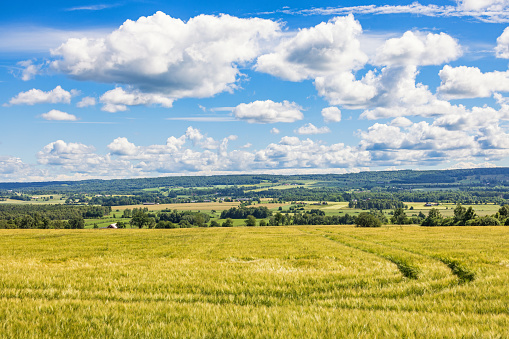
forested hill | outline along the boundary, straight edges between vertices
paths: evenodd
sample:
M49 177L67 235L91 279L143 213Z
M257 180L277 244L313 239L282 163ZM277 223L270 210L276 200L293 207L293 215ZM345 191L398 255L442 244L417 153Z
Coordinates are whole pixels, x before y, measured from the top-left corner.
M35 191L39 190L65 192L70 193L75 192L92 193L123 193L138 190L157 187L182 187L186 188L201 187L209 187L221 185L256 185L262 183L269 183L313 181L313 187L340 187L344 189L369 189L379 186L386 187L390 186L401 187L420 185L428 185L432 187L449 187L482 186L486 187L493 186L509 186L509 168L488 168L484 169L468 169L421 171L404 170L400 171L377 171L343 174L307 175L232 175L210 176L178 176L150 178L102 180L65 181L14 183L0 183L0 190Z

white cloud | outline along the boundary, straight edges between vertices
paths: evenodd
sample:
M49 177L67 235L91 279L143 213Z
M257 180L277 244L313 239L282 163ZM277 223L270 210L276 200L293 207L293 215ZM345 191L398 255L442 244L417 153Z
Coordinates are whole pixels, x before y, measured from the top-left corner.
M495 11L501 11L509 7L509 2L506 0L457 0L458 6L463 9L470 11L478 11L482 10Z
M274 129L273 127L270 131L271 134L279 134L280 132L280 130L274 127Z
M261 52L262 43L280 34L280 23L257 18L245 19L224 15L216 16L200 15L185 22L160 12L151 16L141 17L136 21L127 20L120 28L101 38L92 38L70 39L52 52L57 59L51 64L54 69L77 79L119 84L126 84L143 93L151 93L174 99L186 97L209 97L225 91L233 91L237 86L238 77L240 73L237 66L255 59ZM116 109L123 107L110 106Z
M509 27L506 27L501 35L497 39L497 46L495 47L496 57L498 58L502 58L509 59Z
M378 49L376 54L373 59L373 63L377 65L382 65L391 66L395 65L399 66L404 65L437 65L454 60L461 56L462 52L461 47L455 39L444 33L437 34L407 31L399 38L393 38L388 40Z
M333 15L360 14L372 14L376 15L399 14L412 14L421 16L438 17L471 17L484 22L509 22L509 2L506 0L469 0L465 1L458 1L458 6L441 6L433 4L425 5L415 2L409 5L385 5L379 6L373 5L369 5L346 7L334 7L306 9L297 11L288 9L282 11L289 14L316 15L325 15L329 16Z
M321 114L323 118L326 123L331 122L340 122L341 120L341 111L339 108L335 107L328 107L323 109L322 108Z
M21 67L22 67L21 76L22 81L27 81L33 79L36 75L40 73L41 69L43 66L43 64L34 64L32 60L24 60L26 61L21 61L16 64Z
M309 139L301 140L296 137L283 137L278 144L271 143L264 149L257 151L254 166L256 168L264 167L281 168L337 168L358 166L367 164L370 160L369 152L345 145L341 143L329 145L325 145L320 142L315 142Z
M407 127L412 125L413 123L412 121L407 118L403 117L398 117L394 119L393 119L390 124L391 126L402 127Z
M77 121L78 119L77 117L71 114L57 110L54 109L46 113L42 114L41 113L41 117L46 120L55 121Z
M330 104L337 105L342 105L348 108L363 108L371 99L375 97L377 93L377 89L374 83L376 79L375 75L371 70L360 80L356 80L354 74L345 72L334 75L330 75L326 77L317 77L314 83L319 95L326 98Z
M69 92L65 90L60 86L58 86L52 90L47 92L37 89L32 89L26 92L21 92L16 96L9 100L9 105L21 105L19 104L31 105L45 103L70 103L72 96L79 94L74 89Z
M190 126L186 131L186 135L185 133L186 138L192 141L194 146L195 145L205 149L217 149L219 145L219 142L210 137L207 137L200 132L201 131L197 129Z
M152 105L157 104L167 108L172 107L173 99L159 94L143 93L137 90L131 91L126 91L122 88L118 87L105 93L100 98L100 100L103 105L102 110L113 113L120 111L127 111L127 106L144 105Z
M82 10L91 11L97 11L114 7L119 6L115 4L99 4L97 5L82 6L72 7L65 10L70 11L78 11Z
M424 121L408 126L403 132L399 127L376 123L368 128L368 132L360 132L361 142L362 147L369 150L391 150L406 149L429 150L451 150L465 148L473 149L477 146L473 137L462 131L451 131L442 127L430 125Z
M464 107L458 106L453 106L447 101L438 100L429 90L427 86L415 81L418 72L416 66L394 67L384 67L380 73L369 71L361 80L357 80L351 75L326 78L317 78L315 82L319 95L324 96L332 105L341 105L350 109L366 109L361 115L362 118L375 119L411 115L431 116L464 111Z
M509 91L509 71L501 72L498 71L483 73L476 67L469 67L465 66L453 67L446 65L439 73L441 80L441 84L438 90L439 95L446 99L458 99L467 98L488 97L492 96L494 92L505 92Z
M246 104L246 103L239 104L233 111L235 117L239 119L245 120L250 123L263 123L261 124L281 122L289 123L304 119L303 118L302 108L294 102L283 101L282 103L267 100L265 101L257 101Z
M83 97L81 101L76 104L77 107L80 108L92 106L95 106L96 104L96 99L93 97Z
M6 178L8 174L9 175L15 174L25 170L28 166L27 164L23 163L23 162L20 158L8 156L0 156L0 178Z
M319 128L310 123L306 124L307 125L302 126L294 131L297 134L302 135L317 134L321 134L330 133L331 131L327 126L321 127Z
M358 37L362 31L361 25L350 15L345 17L334 18L327 23L323 22L313 27L299 30L295 35L283 39L273 52L260 56L255 67L257 71L268 73L290 81L299 81L329 74L333 72L341 72L361 68L368 59L366 55L360 48Z
M133 143L129 142L127 138L123 137L119 137L114 140L107 147L111 152L112 154L119 155L133 155L137 154L138 150L138 146L137 148Z

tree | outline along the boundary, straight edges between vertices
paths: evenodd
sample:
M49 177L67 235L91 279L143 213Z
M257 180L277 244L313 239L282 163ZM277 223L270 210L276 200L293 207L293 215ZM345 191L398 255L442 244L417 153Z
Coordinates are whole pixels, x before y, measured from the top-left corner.
M228 218L223 222L222 227L233 227L233 220L230 218Z
M357 216L356 221L356 226L359 227L380 227L382 226L382 222L376 217L373 214L365 212L362 212Z
M391 218L391 222L398 225L407 224L409 223L409 219L408 219L406 214L403 208L396 208L394 211L393 215Z
M443 219L438 209L433 208L429 210L428 215L423 221L421 224L423 226L438 226L443 224Z
M248 215L246 220L245 221L246 226L256 226L256 218L254 216L250 215Z
M275 224L274 226L278 226L283 224L282 223L284 216L279 212L277 213L276 213L274 218Z
M134 208L136 209L133 209L132 214L131 224L139 228L142 228L149 223L149 217L147 213L143 210Z
M130 209L125 209L123 212L122 218L130 218L132 215L131 211L132 212Z
M454 210L454 224L457 225L466 225L466 223L470 220L474 219L476 216L475 212L471 206L467 209L463 207L458 203L455 209Z
M84 219L81 217L74 217L68 220L68 227L71 229L84 229L85 223L84 224Z

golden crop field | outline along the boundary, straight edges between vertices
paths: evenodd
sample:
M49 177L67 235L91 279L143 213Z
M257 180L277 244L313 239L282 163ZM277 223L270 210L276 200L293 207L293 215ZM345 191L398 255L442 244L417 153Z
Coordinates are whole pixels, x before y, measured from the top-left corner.
M295 226L291 227L249 227L158 230L0 230L0 338L82 338L87 337L142 338L193 337L336 338L340 337L475 338L505 338L509 336L509 227L384 227L376 229L364 229L347 226Z

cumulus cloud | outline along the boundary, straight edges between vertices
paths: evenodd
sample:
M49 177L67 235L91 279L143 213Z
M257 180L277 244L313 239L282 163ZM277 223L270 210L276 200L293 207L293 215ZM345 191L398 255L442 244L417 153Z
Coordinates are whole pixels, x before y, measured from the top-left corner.
M4 175L9 175L23 171L29 166L23 162L20 158L8 156L0 156L0 177L4 179Z
M328 107L323 109L322 108L321 114L323 118L326 123L331 122L340 122L341 120L341 111L339 108L335 107Z
M376 96L377 90L375 83L376 79L375 73L370 71L360 80L356 80L354 74L346 72L334 75L330 75L325 77L317 77L314 83L319 95L327 99L330 104L337 105L342 105L348 108L365 108L368 102Z
M367 132L361 132L360 136L362 139L361 144L363 148L371 150L392 149L392 150L405 149L434 150L447 150L465 148L475 148L476 144L473 137L461 131L451 131L439 126L433 126L424 121L413 124L403 131L399 127L376 123L373 126L369 127Z
M273 127L270 131L271 134L279 134L280 132L280 130L274 127L274 129Z
M368 59L365 53L361 50L358 38L362 31L361 25L351 16L334 18L327 23L323 22L313 27L302 29L295 35L283 39L274 52L263 55L258 58L255 69L287 80L296 81L313 78L335 72L348 71L362 67Z
M41 117L46 120L55 121L75 121L79 119L75 116L71 114L57 110L54 109L46 113L42 114L41 113Z
M81 101L76 104L77 107L80 108L92 106L95 106L96 104L96 99L93 97L83 97Z
M461 47L455 39L444 33L437 34L407 31L399 38L393 38L388 40L378 49L376 54L373 59L373 64L390 66L395 65L437 65L454 60L461 56L462 52Z
M495 48L495 50L497 58L502 58L509 59L509 27L506 27L503 32L501 36L497 38L497 45Z
M269 100L264 101L257 101L249 103L242 103L235 107L233 111L234 116L238 119L245 120L250 123L262 123L260 124L282 122L289 123L304 119L303 118L302 107L294 102L284 101L280 103Z
M317 134L321 134L330 133L331 131L327 126L321 127L319 128L310 123L309 123L302 126L294 131L297 134L302 135Z
M105 93L100 98L100 100L103 105L102 110L112 113L120 111L127 111L127 106L146 105L152 105L157 104L167 108L172 107L173 99L167 97L159 94L143 93L137 90L131 91L126 91L122 88L118 87Z
M115 139L112 143L110 143L107 147L111 152L112 154L119 155L133 155L137 154L138 150L138 146L137 148L133 143L129 142L127 138L123 137L120 137Z
M498 111L489 107L476 107L461 114L454 114L441 116L432 123L423 121L414 123L405 118L395 118L390 125L377 123L370 127L365 131L358 131L357 135L361 138L360 148L369 151L373 162L381 166L391 166L405 164L424 164L435 165L441 163L448 162L452 159L462 159L466 161L478 162L478 159L489 160L499 160L509 155L509 136L507 129L501 121L509 119L509 107L502 103L502 108Z
M9 105L19 105L23 104L28 105L32 105L44 103L70 103L72 97L78 94L78 91L72 90L69 92L65 90L60 86L56 86L53 90L47 92L37 89L32 89L25 92L21 92L16 96L9 100Z
M509 155L509 135L503 125L490 121L475 127L476 119L491 113L484 107L468 113L467 121L444 120L444 116L431 123L422 121L414 123L405 118L396 118L389 124L376 123L364 131L358 131L357 135L361 140L358 146L349 146L342 143L330 144L292 136L284 136L277 142L251 150L245 149L253 145L247 144L237 149L229 150L229 142L238 138L233 135L216 140L190 125L182 136L169 136L165 143L145 146L137 145L123 137L116 138L107 146L109 153L102 155L96 153L96 149L92 146L58 140L47 145L37 154L39 164L48 175L56 178L119 177L143 177L172 173L221 174L232 173L294 173L293 171L312 173L322 172L352 171L369 166L393 166L414 164L431 165L450 163L451 159L461 158L466 163L478 164L483 162L499 160ZM19 173L34 174L36 169L23 163L20 159L9 157L0 157L0 176L11 178ZM499 118L509 119L509 107L502 107L499 111L491 112Z
M354 147L347 146L342 143L327 145L307 139L303 141L296 137L283 137L279 143L271 143L264 149L257 151L254 165L255 167L292 168L334 168L349 167L368 164L370 160L369 152L358 149Z
M280 34L280 23L258 18L244 19L226 15L215 16L200 15L185 22L160 12L151 16L141 17L136 21L127 20L121 27L102 38L91 38L71 39L52 51L52 55L57 58L50 64L54 69L79 80L89 80L107 83L126 84L143 93L152 93L175 99L186 97L209 97L225 91L233 91L237 86L238 77L240 73L237 66L255 59L261 52L263 42L270 40ZM121 103L119 108L126 104Z
M451 105L449 102L437 99L429 90L427 86L416 82L416 77L418 73L416 66L393 67L384 67L381 72L370 71L360 80L355 80L353 76L332 78L316 78L315 85L319 94L325 97L332 105L339 105L351 109L366 109L361 115L362 118L373 119L411 115L431 116L464 111L464 107Z
M469 67L465 66L453 67L447 65L438 73L441 79L441 83L438 92L440 96L446 99L460 99L465 98L488 97L492 96L494 92L505 92L509 91L509 71L502 72L496 71L492 72L482 73L480 69L476 67Z
M407 118L403 117L398 117L394 119L393 119L390 124L391 126L402 127L407 127L412 125L413 123L412 121Z
M417 66L433 65L456 59L461 55L461 48L455 39L444 33L436 34L407 31L402 37L387 40L377 51L371 62L376 65L385 66L380 70L376 69L367 71L359 80L352 72L338 72L316 77L314 83L319 95L325 98L330 104L342 106L349 109L364 109L363 118L376 119L382 117L391 117L407 115L416 115L429 116L441 114L458 109L447 102L439 100L430 92L427 86L416 82L416 77L419 72Z

